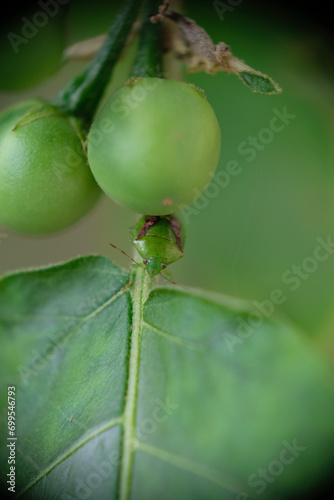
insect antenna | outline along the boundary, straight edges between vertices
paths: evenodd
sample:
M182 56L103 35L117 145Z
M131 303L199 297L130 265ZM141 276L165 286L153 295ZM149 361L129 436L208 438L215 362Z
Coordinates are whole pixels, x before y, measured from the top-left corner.
M181 286L179 285L175 282L171 280L161 273L160 272L161 277L162 277L171 283L177 286Z
M123 250L109 242L109 246L110 245L117 250L118 250L122 253L133 262L133 263L142 267L142 266L126 253Z
M177 286L186 290L190 290L188 289L191 288L184 285L182 285L173 281L168 278L164 274L160 273L161 278L162 277L171 283Z

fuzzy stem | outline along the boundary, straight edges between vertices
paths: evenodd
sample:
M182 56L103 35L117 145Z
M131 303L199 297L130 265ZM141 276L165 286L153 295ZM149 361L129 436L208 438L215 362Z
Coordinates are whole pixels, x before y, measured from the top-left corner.
M83 120L89 124L92 121L100 101L106 88L109 83L112 71L124 47L128 35L137 17L142 2L138 0L127 0L111 29L105 42L98 53L83 72L69 81L57 94L51 103L62 110Z
M143 322L143 309L149 290L150 282L150 278L145 268L139 267L133 270L132 300L133 308L132 329L129 359L129 363L127 389L123 423L124 429L122 447L122 455L120 471L119 500L129 500L131 493L131 482L133 463L134 446L136 438L136 419L138 388L138 381Z
M142 16L143 21L137 54L133 65L131 74L134 77L160 76L162 67L161 48L161 23L152 23L150 19L151 15L156 14L161 3L161 0L144 0Z

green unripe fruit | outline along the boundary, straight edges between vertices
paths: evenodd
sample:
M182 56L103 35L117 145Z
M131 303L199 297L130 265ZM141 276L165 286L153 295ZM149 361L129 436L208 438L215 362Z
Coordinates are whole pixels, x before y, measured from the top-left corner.
M60 112L55 108L37 99L24 102L6 110L0 116L0 224L19 232L30 234L41 234L60 230L74 223L90 210L101 192L90 171L77 128L78 122Z
M157 78L140 78L119 89L110 97L93 123L88 138L88 157L90 166L96 180L105 193L117 203L138 213L157 215L164 215L177 212L197 199L209 183L217 166L220 152L220 128L213 110L203 94L195 88L187 83Z

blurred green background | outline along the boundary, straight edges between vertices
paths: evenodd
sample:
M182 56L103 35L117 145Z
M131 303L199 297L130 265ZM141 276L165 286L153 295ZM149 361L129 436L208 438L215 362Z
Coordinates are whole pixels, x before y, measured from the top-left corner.
M334 326L334 293L332 277L334 273L334 252L328 251L328 258L320 262L313 257L319 239L334 241L334 150L333 141L334 115L333 62L330 35L315 12L294 12L285 2L245 2L232 6L223 13L216 10L222 2L183 2L183 12L194 19L208 31L215 43L222 41L230 45L234 54L256 69L268 74L282 86L284 92L276 97L252 93L236 76L221 72L213 76L204 73L184 74L183 78L205 90L208 99L216 113L222 130L222 150L217 172L226 171L231 159L239 163L239 174L230 177L228 185L210 190L194 206L194 212L188 212L187 239L184 258L170 268L173 280L186 285L204 288L260 302L269 300L273 290L280 289L286 300L274 309L287 316L308 335L318 339L326 349L334 350L331 332ZM3 28L0 48L3 61L0 82L28 83L38 79L39 68L44 81L24 90L0 92L0 109L32 96L51 98L62 85L85 66L85 62L62 62L61 56L63 49L73 43L105 32L112 23L121 2L71 1L27 43L21 46L19 59L8 44L9 21ZM130 266L127 259L108 245L109 241L131 254L132 247L128 228L134 224L135 215L103 197L93 211L76 225L60 233L42 237L25 237L0 228L0 273L59 262L81 255L92 254L106 255L124 267ZM123 56L108 92L118 87L127 78L134 49L130 47ZM268 132L272 118L285 110L290 116L280 131ZM247 149L253 137L257 142L252 154ZM29 73L29 80L20 76L20 63L25 71Z

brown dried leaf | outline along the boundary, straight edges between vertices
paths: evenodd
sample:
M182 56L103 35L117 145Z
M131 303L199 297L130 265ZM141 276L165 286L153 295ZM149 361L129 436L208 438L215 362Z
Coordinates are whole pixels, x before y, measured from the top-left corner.
M172 51L178 58L183 60L186 64L188 72L195 72L204 71L210 74L214 74L218 71L225 71L237 74L242 81L255 92L270 94L276 94L281 92L280 86L267 75L255 70L233 55L229 46L222 42L214 44L208 33L193 20L183 16L175 12L165 15L178 27L178 31L170 28L166 30L167 36L165 39L166 49Z
M173 35L169 39L171 44L170 48L177 56L182 58L186 63L188 72L206 71L208 73L213 74L220 70L227 71L231 71L227 59L232 55L229 46L222 42L215 45L206 31L193 20L174 12L166 16L175 23L179 29L177 33L174 31Z
M150 21L155 24L156 23L161 21L164 20L166 12L170 6L171 0L164 0L163 4L159 6L157 14L153 15L150 17Z

